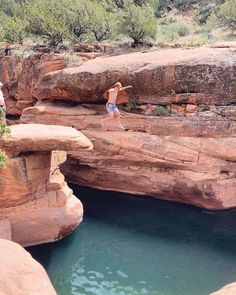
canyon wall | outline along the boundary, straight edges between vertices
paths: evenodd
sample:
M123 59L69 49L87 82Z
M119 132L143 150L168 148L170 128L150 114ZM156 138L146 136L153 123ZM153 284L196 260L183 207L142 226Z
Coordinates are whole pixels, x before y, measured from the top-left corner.
M150 196L194 205L210 209L220 209L236 207L236 156L235 152L236 110L236 49L233 43L226 48L206 47L191 49L173 49L144 53L135 53L117 56L97 58L86 63L79 67L59 69L42 74L34 85L31 96L38 103L22 110L21 123L41 123L71 126L82 131L93 143L95 149L91 152L70 152L67 160L61 167L68 181L97 188ZM126 106L120 105L122 121L126 131L119 130L113 125L107 126L108 131L101 129L101 120L106 113L103 95L105 89L119 80L125 85L132 84L133 88L126 93L130 100Z

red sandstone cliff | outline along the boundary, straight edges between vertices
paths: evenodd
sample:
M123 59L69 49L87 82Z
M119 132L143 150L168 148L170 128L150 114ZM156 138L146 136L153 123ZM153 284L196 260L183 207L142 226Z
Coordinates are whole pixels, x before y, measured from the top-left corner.
M6 168L0 168L0 237L10 239L25 246L49 242L57 240L68 234L82 222L83 210L81 202L74 196L72 191L67 185L58 167L58 165L66 160L66 153L60 151L83 151L92 149L92 144L83 134L72 128L61 126L51 126L36 124L22 124L10 126L11 132L10 137L0 137L0 149L5 151L9 158Z
M236 176L235 153L236 109L234 105L236 101L236 62L235 47L229 48L170 49L147 53L136 53L113 57L98 58L79 67L53 71L41 76L31 93L33 97L40 101L34 106L23 110L21 121L26 123L30 122L73 126L82 131L94 142L93 152L70 153L67 161L63 164L62 169L69 181L88 186L152 196L159 198L191 204L210 209L222 209L236 206ZM124 84L133 84L133 88L128 94L136 106L133 113L122 111L122 119L129 132L120 132L111 127L111 131L105 133L101 128L100 122L105 112L104 102L101 97L105 89L119 79ZM168 116L164 117L157 116L160 105L168 110Z

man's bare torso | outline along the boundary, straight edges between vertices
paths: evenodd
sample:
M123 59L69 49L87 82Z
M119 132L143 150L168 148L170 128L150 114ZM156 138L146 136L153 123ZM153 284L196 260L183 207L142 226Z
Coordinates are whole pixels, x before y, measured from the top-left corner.
M109 96L108 103L110 103L115 104L116 102L117 97L118 93L118 91L116 89L112 88L107 92L109 92Z

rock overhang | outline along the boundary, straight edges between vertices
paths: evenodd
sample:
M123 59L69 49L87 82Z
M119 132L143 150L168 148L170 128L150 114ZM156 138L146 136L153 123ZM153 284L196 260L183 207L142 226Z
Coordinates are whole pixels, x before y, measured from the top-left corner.
M29 152L61 150L62 151L72 151L89 150L93 149L93 145L89 139L84 135L82 133L71 127L60 126L56 125L32 124L20 124L16 125L9 126L11 132L9 137L4 137L0 138L0 148L7 152L11 157L19 155L20 153Z

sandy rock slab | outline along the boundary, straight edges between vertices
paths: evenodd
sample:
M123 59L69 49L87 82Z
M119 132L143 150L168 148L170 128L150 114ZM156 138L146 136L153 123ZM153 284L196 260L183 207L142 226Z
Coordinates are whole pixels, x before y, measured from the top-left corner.
M49 125L37 124L21 124L17 125L13 125L10 127L11 135L7 138L0 138L0 147L4 150L9 154L15 156L23 152L43 151L64 150L62 151L83 150L88 150L92 149L92 144L87 137L78 131L74 129L69 127Z
M126 129L138 132L145 132L149 134L161 135L165 136L172 135L178 136L209 137L219 137L236 136L236 108L229 106L222 116L214 116L210 118L198 116L194 117L189 117L171 116L167 117L157 116L150 116L132 113L120 110L123 125ZM79 130L102 130L101 121L107 114L105 104L100 105L92 104L83 104L71 105L67 102L58 102L42 102L33 107L26 108L23 112L21 118L21 123L56 124L54 125L72 126ZM110 130L117 130L117 127L111 125L106 127Z
M19 245L13 242L4 239L0 239L0 274L1 272L0 280L0 295L56 295L56 292L53 287L45 271L41 265L32 258L30 254Z
M236 283L231 283L233 284L229 284L224 287L218 291L214 293L210 294L211 295L235 295L236 293Z

